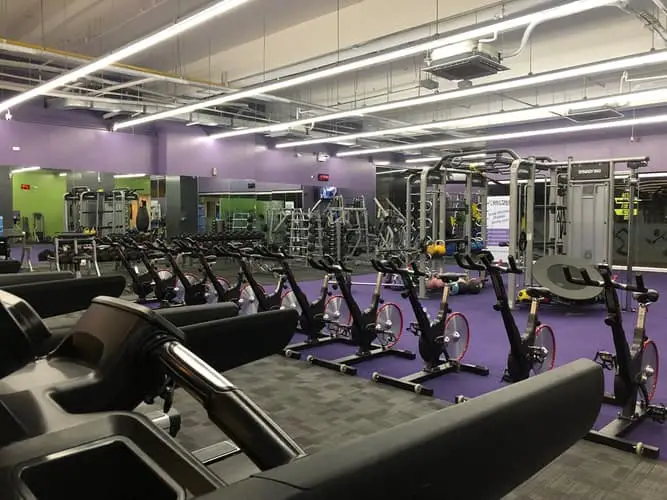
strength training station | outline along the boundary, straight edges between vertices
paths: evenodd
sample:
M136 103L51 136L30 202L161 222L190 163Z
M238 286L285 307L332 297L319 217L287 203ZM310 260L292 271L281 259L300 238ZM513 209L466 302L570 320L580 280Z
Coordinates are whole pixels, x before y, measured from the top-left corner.
M443 500L657 499L667 476L667 381L661 381L659 351L667 347L667 309L660 305L667 290L667 165L663 164L667 131L667 0L80 0L0 1L0 500Z

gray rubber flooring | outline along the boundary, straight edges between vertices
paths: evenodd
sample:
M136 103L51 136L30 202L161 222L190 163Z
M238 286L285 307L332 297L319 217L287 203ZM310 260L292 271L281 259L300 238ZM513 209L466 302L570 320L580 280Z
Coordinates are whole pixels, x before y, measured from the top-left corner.
M341 375L306 363L274 356L226 373L227 377L242 389L289 433L307 452L311 453L409 421L445 407L447 402L421 397L388 387L380 386L363 379ZM609 500L637 500L667 498L667 463L650 461L602 446L582 441L519 488L507 496L507 500L550 500L554 499ZM179 389L175 404L182 416L183 426L178 439L187 449L194 450L216 443L225 438L221 432L209 422L205 413L193 399ZM231 466L224 469L228 482L240 479L248 474L247 463L237 462L235 471L232 458ZM73 314L49 319L45 322L52 328L66 328L74 323L80 314Z

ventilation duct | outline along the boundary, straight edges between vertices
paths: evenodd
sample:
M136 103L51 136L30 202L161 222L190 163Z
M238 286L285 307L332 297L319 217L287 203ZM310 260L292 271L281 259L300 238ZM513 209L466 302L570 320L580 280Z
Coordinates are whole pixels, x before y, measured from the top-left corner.
M587 123L596 122L620 118L624 116L622 113L613 108L607 107L602 107L598 108L581 110L572 110L568 112L565 118L576 123Z

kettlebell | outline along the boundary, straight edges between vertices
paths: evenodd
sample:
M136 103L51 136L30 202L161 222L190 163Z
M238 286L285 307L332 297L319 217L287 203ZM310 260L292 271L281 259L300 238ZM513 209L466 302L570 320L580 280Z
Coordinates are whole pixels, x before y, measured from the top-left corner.
M468 293L473 294L478 294L481 292L482 288L482 281L476 278L472 278L469 280L468 287Z

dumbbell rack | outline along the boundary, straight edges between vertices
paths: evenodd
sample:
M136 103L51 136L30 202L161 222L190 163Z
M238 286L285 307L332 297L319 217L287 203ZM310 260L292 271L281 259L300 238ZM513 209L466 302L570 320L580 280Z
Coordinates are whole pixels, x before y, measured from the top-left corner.
M233 212L231 219L231 231L243 231L248 230L250 225L249 221L251 216L251 214L247 212Z
M291 255L300 256L308 256L308 236L309 228L308 223L309 219L308 214L301 209L293 209L291 216L289 244L290 252Z

